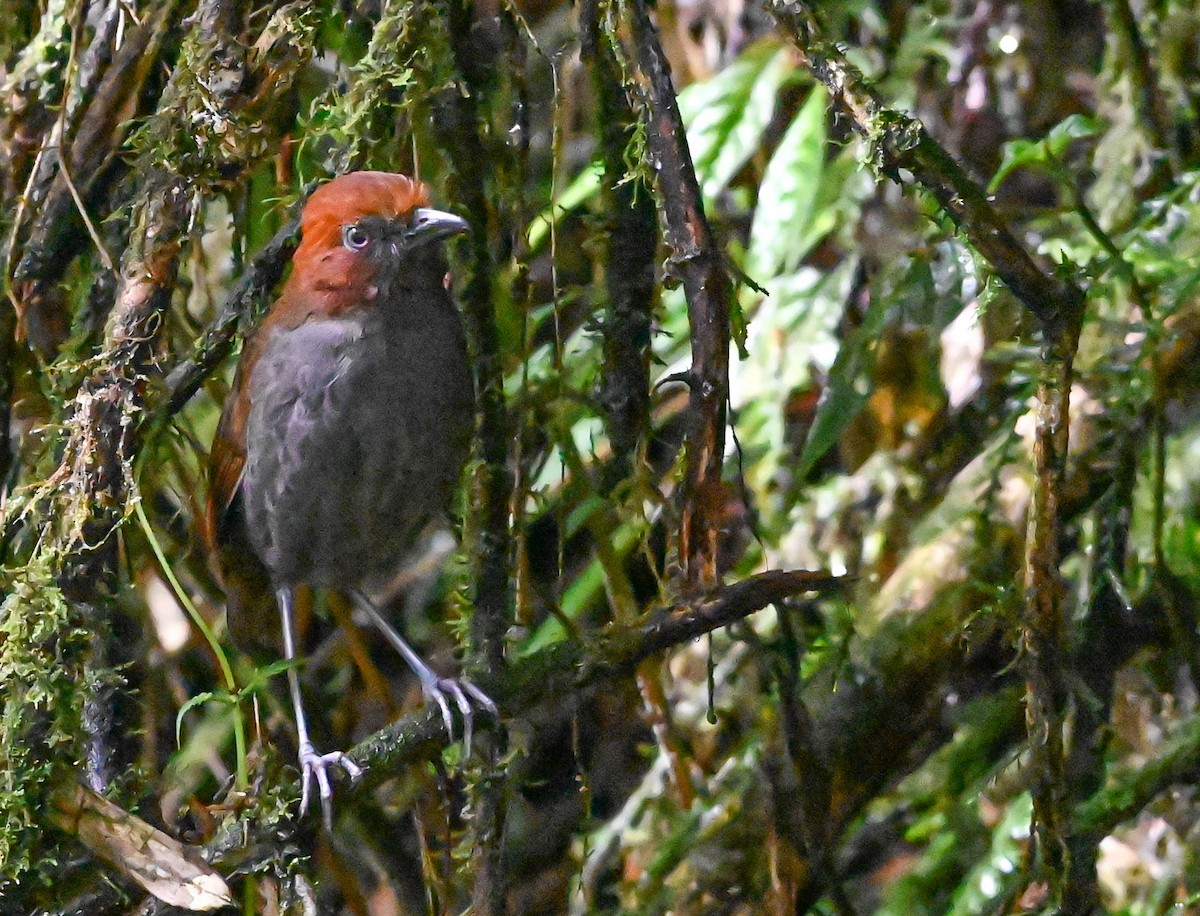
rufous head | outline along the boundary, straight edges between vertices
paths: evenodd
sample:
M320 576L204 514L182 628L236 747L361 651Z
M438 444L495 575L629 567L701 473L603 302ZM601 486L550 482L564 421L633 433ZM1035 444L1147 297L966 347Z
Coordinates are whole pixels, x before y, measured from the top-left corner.
M374 171L359 171L343 175L318 188L307 201L301 216L301 241L293 257L293 276L312 290L333 290L372 282L380 272L404 271L406 264L441 240L468 230L468 224L458 216L430 208L427 186L405 175Z

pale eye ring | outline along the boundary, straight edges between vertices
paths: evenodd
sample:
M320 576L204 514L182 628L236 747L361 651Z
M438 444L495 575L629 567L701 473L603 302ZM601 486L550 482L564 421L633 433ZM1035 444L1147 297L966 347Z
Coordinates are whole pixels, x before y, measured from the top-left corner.
M352 251L362 251L370 244L370 235L357 224L351 224L343 227L343 242L345 247Z

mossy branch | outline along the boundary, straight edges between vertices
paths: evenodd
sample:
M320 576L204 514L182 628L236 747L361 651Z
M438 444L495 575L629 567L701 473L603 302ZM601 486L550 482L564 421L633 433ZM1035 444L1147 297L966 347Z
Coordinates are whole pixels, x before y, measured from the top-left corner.
M270 147L259 107L272 97L271 87L311 52L312 41L300 41L306 20L295 5L297 32L273 17L250 50L240 45L245 4L206 0L196 13L204 26L190 34L155 115L143 128L140 167L132 179L129 244L123 256L115 298L100 351L85 364L82 383L64 410L61 461L28 503L39 510L31 555L11 585L12 593L0 612L0 625L14 634L0 645L0 670L21 666L22 677L6 683L3 747L41 748L39 767L9 770L28 796L49 784L45 766L69 767L83 757L80 741L107 748L107 736L85 736L82 725L71 739L46 743L44 698L52 693L65 710L89 705L89 694L111 678L103 652L91 652L79 632L104 632L119 585L115 532L128 515L135 493L133 469L155 352L173 296L182 252L188 244L200 202L241 177ZM47 602L60 609L30 633L22 622ZM59 696L62 672L71 672L79 698ZM3 842L13 840L6 823Z

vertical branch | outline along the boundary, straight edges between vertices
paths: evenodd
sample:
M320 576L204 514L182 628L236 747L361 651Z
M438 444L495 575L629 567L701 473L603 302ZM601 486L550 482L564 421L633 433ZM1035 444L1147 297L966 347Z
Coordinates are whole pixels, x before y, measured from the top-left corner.
M131 172L124 196L134 201L128 213L114 214L130 222L129 241L122 260L113 307L99 352L83 368L84 379L63 412L61 457L54 473L30 496L32 507L25 517L40 520L29 541L35 545L0 615L4 627L15 633L27 617L41 616L39 630L0 642L0 668L21 673L6 698L2 739L6 746L34 749L12 771L17 783L43 791L82 755L87 758L91 785L102 787L116 770L115 741L137 734L113 720L114 668L125 660L118 655L129 640L102 641L113 629L113 598L120 584L115 535L136 499L133 475L153 363L172 300L182 253L192 231L200 200L244 174L248 166L272 151L273 134L261 117L273 100L272 87L291 78L311 52L314 21L298 6L283 8L265 24L258 42L248 48L240 42L248 4L242 0L203 0L154 115L140 128L138 167ZM62 671L73 674L73 696L62 705L82 708L80 727L69 732L73 737L90 728L78 746L46 745L38 693L62 681ZM47 607L58 608L54 633L46 636ZM79 129L100 129L85 116ZM119 57L110 63L109 76L121 65ZM90 644L80 635L99 634ZM149 71L157 58L141 63Z
M132 245L123 264L121 285L108 336L110 346L76 396L63 468L69 468L68 483L55 509L67 524L55 549L61 552L60 584L90 635L85 662L89 688L84 708L89 787L104 791L120 769L120 759L129 753L116 745L133 737L113 713L118 708L117 681L111 670L130 660L120 655L129 642L109 637L116 625L108 599L117 592L117 543L111 535L122 520L133 491L133 458L136 450L135 419L142 409L146 370L176 276L181 245L192 210L193 196L180 179L152 181L153 192L144 199Z
M106 346L75 398L60 475L66 478L52 498L60 525L57 538L46 542L50 551L58 554L60 584L92 637L85 662L93 689L85 703L90 785L103 790L116 771L113 741L116 682L109 669L127 660L116 656L123 642L109 646L107 636L114 624L106 596L117 593L116 542L111 536L123 519L134 493L133 466L149 364L174 290L182 249L188 236L198 198L180 158L168 165L150 165L143 159L145 183L133 213L134 226L122 264L115 304L106 334ZM184 63L172 77L157 124L166 150L184 134L170 116L187 112L189 104L212 106L212 98L196 101L186 94L183 75L197 77L200 83L217 68L242 68L246 61L238 39L246 7L243 0L212 0L199 6L200 37L193 48L192 71ZM153 57L141 64L138 86L152 64ZM113 67L121 87L126 84L124 68ZM87 121L76 141L90 136ZM160 27L143 30L161 37Z
M479 414L477 442L481 467L475 478L472 502L478 517L473 555L474 603L471 625L472 654L485 673L497 683L505 667L505 638L512 619L510 529L514 482L509 466L510 423L504 393L503 367L495 311L496 264L491 255L493 241L506 255L512 251L511 222L496 195L508 189L498 186L495 179L513 171L509 151L495 141L496 129L485 131L486 118L495 116L495 104L503 66L524 66L519 54L513 54L514 34L506 13L481 23L473 22L473 6L464 0L448 4L447 19L451 48L466 91L446 93L434 115L442 147L450 152L450 194L464 205L471 224L469 270L464 290L464 305L472 345ZM507 886L504 847L506 776L499 762L507 750L507 737L503 733L483 738L485 763L479 784L475 823L477 853L471 911L488 916L506 913Z
M13 389L15 378L14 360L16 356L16 312L0 303L0 498L6 499L10 473L16 458L13 452L9 433L11 424ZM2 563L7 547L0 538L0 563Z
M495 214L487 193L486 176L494 172L496 166L489 159L481 126L480 100L488 97L485 87L494 72L494 60L472 33L471 8L463 1L448 6L451 46L468 91L445 94L435 116L443 147L450 152L449 193L464 206L471 225L467 275L462 298L471 341L479 413L478 456L484 466L474 482L474 500L480 510L477 539L474 546L475 590L471 632L472 648L489 674L503 664L504 635L509 623L509 510L512 479L507 465L509 438L507 411L503 386L503 367L494 307L495 262L491 256Z
M1044 343L1037 397L1037 417L1034 448L1035 482L1030 508L1025 567L1026 613L1020 637L1026 675L1026 722L1030 745L1035 829L1042 859L1055 899L1061 894L1069 869L1069 793L1064 766L1064 716L1069 696L1064 649L1065 624L1062 601L1065 590L1059 570L1060 501L1068 448L1069 401L1079 329L1077 323Z
M632 89L643 110L649 158L653 168L665 238L671 253L671 267L682 283L688 302L693 361L688 376L690 424L686 445L686 466L678 547L686 588L697 591L717 583L717 545L723 501L721 478L725 445L732 286L708 223L665 55L643 0L630 0L626 8L631 47L622 47L620 35L610 36L620 57L631 71Z
M1100 903L1096 866L1098 850L1105 833L1079 817L1078 805L1101 789L1106 778L1105 755L1108 723L1113 706L1115 674L1144 642L1140 639L1129 639L1128 624L1120 583L1124 571L1132 518L1127 509L1132 503L1137 482L1138 455L1145 441L1146 425L1141 422L1117 422L1112 429L1115 456L1112 484L1096 506L1095 556L1090 602L1080 646L1086 646L1086 659L1076 663L1076 670L1096 700L1076 705L1070 750L1064 756L1074 815L1068 843L1069 858L1062 898L1063 912L1094 912Z
M649 371L650 337L655 286L657 229L652 192L641 177L627 177L626 152L636 115L622 86L617 63L608 44L595 43L592 64L604 165L604 184L607 201L607 254L605 268L606 312L604 326L604 366L601 401L606 413L606 424L615 455L609 471L609 487L633 471L633 458L649 421Z
M65 136L66 110L51 136L30 182L38 205L27 227L14 227L17 237L23 238L21 255L13 270L14 287L28 341L44 356L51 357L66 338L71 322L58 284L71 261L94 245L86 231L82 214L98 210L129 170L119 152L133 128L130 114L144 115L146 82L150 79L169 30L174 26L175 2L164 4L132 31L105 70L80 73L81 86L71 95L79 111L72 136Z
M1133 101L1138 118L1154 147L1169 154L1173 160L1178 161L1179 152L1174 133L1174 127L1153 66L1150 53L1129 0L1110 0L1102 4L1109 25L1109 29L1127 58L1129 76L1133 91ZM1159 168L1168 163L1158 163Z

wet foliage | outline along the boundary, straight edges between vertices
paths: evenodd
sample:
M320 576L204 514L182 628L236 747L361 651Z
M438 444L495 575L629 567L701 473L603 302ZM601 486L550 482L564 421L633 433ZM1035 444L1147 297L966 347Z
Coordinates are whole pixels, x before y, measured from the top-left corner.
M250 0L0 0L0 217L6 298L0 322L0 524L0 911L166 913L171 905L234 902L246 913L821 913L1190 912L1200 906L1197 590L1200 586L1200 424L1200 12L1186 0L703 2L254 2ZM473 231L451 247L453 287L469 327L479 407L474 455L448 524L456 546L446 557L415 553L388 601L393 618L442 672L468 671L502 707L466 759L390 647L335 594L302 601L302 678L319 747L348 749L370 772L360 784L337 783L334 830L298 813L294 733L282 665L234 646L202 532L207 453L241 342L287 269L300 204L318 181L361 167L417 174Z

